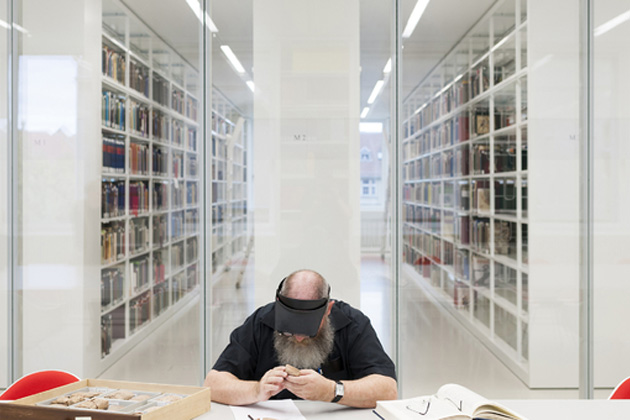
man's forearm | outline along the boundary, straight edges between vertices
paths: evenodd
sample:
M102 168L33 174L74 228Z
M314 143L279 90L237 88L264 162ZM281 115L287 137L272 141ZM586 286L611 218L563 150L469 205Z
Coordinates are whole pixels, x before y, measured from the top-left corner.
M208 373L203 385L211 388L211 396L212 400L220 403L232 405L244 405L254 403L258 401L258 381L244 381L239 379L231 373L212 370Z
M368 408L372 408L376 406L376 401L381 400L388 400L397 399L397 386L396 382L393 378L377 374L372 374L358 380L344 381L344 396L338 403L354 407Z

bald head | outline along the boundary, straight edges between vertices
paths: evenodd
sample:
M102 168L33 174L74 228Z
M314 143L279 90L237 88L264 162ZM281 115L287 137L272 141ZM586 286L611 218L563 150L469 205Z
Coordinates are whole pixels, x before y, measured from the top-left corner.
M284 296L295 299L310 300L325 298L329 297L329 286L325 279L317 272L310 270L299 270L290 274L286 279L280 292Z

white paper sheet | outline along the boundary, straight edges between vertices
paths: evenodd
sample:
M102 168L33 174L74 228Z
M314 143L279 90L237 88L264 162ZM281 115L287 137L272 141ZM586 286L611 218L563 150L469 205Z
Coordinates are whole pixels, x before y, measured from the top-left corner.
M292 400L288 399L286 400L272 400L258 403L246 406L230 406L235 419L236 420L242 420L261 419L266 417L278 420L306 420Z

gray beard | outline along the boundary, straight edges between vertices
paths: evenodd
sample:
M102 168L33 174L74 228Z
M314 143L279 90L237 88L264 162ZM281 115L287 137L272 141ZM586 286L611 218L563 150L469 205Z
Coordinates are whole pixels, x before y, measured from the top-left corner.
M327 317L321 329L316 336L312 338L308 337L299 342L293 337L287 337L279 333L274 334L274 345L280 364L289 364L299 369L317 369L324 364L333 349L334 339L334 329L331 324L329 318Z

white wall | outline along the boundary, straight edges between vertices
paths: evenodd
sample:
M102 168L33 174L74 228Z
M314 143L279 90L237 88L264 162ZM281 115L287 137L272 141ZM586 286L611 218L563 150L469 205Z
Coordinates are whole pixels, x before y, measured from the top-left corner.
M296 269L311 268L320 272L331 283L333 297L359 305L360 248L359 173L359 1L258 0L253 3L254 29L254 79L256 90L254 97L254 156L256 303L261 304L272 300L276 286L283 277Z
M630 204L630 189L628 181L630 177L630 104L628 100L630 93L630 81L628 77L630 66L630 22L626 22L613 29L595 37L595 139L595 250L595 301L594 305L595 321L595 386L613 386L629 375L630 369L630 340L623 322L630 318L630 254L627 247L630 242L630 220L627 215ZM630 5L626 2L605 0L596 2L595 17L595 28L628 11Z
M530 387L578 387L579 318L578 305L579 277L579 37L579 4L569 0L550 2L538 0L528 2L528 65L529 69L528 92L529 130L528 134L529 210L529 323Z

